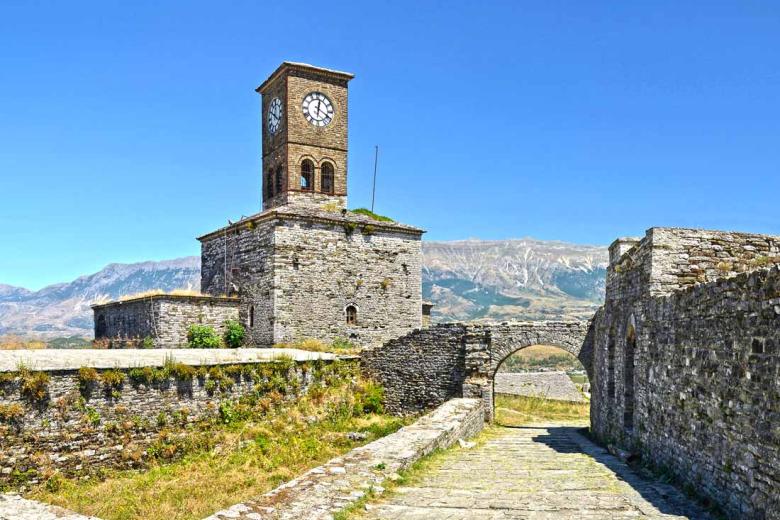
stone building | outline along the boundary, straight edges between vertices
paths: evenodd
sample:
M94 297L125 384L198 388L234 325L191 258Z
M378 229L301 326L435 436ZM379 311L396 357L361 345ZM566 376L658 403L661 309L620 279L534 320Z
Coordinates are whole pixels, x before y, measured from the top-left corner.
M642 239L617 239L610 248L605 304L591 321L593 360L591 419L594 435L606 444L614 444L640 455L643 462L672 475L725 509L730 518L777 518L766 513L780 509L780 316L780 237L751 234L687 229L651 228Z
M256 90L262 95L262 212L201 236L201 291L207 296L233 298L237 316L247 329L248 345L268 346L311 338L330 342L341 338L363 346L378 344L422 327L423 309L421 282L421 229L347 209L348 82L354 77L350 74L286 61ZM95 317L119 321L127 306L95 305ZM158 319L180 322L187 313L167 312ZM123 328L123 335L143 335L148 330ZM111 337L112 331L96 327L96 338Z
M127 347L140 347L145 338L151 338L156 348L177 348L186 344L189 325L196 323L213 327L218 332L222 334L226 320L238 320L238 298L166 294L155 294L106 303L93 306L95 319L95 339L108 339L112 348Z

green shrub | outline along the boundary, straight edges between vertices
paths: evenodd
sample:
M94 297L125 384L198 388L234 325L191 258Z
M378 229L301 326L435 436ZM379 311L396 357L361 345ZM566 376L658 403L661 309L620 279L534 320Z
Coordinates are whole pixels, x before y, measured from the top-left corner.
M227 393L233 388L235 384L235 380L230 377L226 376L220 379L218 383L220 391L223 393Z
M222 346L220 338L214 328L209 326L195 324L190 326L187 334L188 344L191 348L219 348Z
M96 369L89 367L81 367L78 372L78 376L77 377L79 385L80 392L83 394L89 392L93 386L97 383L99 379L99 375Z
M343 349L354 349L357 347L347 339L343 338L336 338L332 343L332 348L336 350Z
M2 372L0 375L0 385L2 385L14 383L19 376L19 373L15 372Z
M366 208L358 208L350 211L351 213L366 216L375 220L380 221L389 222L393 222L393 219L382 215L379 215Z
M363 227L362 231L364 235L373 235L375 232L375 226L368 224Z
M40 403L44 401L48 398L48 387L50 380L49 376L44 372L32 372L25 370L21 372L21 384L20 388L22 396L32 402L36 403Z
M224 322L225 330L223 337L225 345L231 348L237 348L241 346L245 337L245 329L240 323L234 320L227 320Z
M118 370L107 370L100 375L100 378L107 392L112 392L116 390L120 389L125 379L125 375L122 371Z
M148 385L155 380L155 369L151 367L136 367L129 370L128 375L131 382L134 386L142 385Z
M355 394L355 401L354 410L355 414L360 415L368 413L374 413L381 414L384 410L383 404L384 398L384 390L382 386L372 382L366 382L358 388Z
M192 380L197 374L197 370L193 367L183 363L178 362L170 364L167 368L169 374L177 380L182 381Z
M85 417L88 422L92 425L95 426L99 425L101 421L101 417L98 411L94 407L87 406L84 411Z
M20 422L24 414L24 410L22 406L16 403L12 403L10 404L0 404L0 423L15 424Z
M152 349L155 347L153 338L149 336L146 336L142 341L140 345L141 349Z
M345 232L346 235L349 236L353 234L357 226L355 223L350 222L347 222L343 223L343 228Z

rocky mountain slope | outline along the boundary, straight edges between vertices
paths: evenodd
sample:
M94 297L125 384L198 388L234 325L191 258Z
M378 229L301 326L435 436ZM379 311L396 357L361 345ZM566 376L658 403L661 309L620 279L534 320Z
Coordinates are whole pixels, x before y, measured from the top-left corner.
M184 288L198 291L200 282L199 258L189 257L173 260L127 264L111 264L95 274L80 277L71 282L52 285L35 292L6 285L0 285L0 334L15 334L46 337L92 334L92 312L89 306L98 301L116 298L157 288L167 291Z
M603 299L607 248L528 239L494 241L473 240L424 243L423 293L425 298L435 303L434 320L439 321L579 318L589 318ZM56 284L37 291L0 284L0 334L49 337L92 334L92 303L150 290L199 289L199 257L188 257L174 260L128 264L112 264L95 274L80 277L69 283Z
M446 242L428 242L424 244L423 290L425 298L435 303L434 317L441 320L498 320L521 319L535 320L568 318L588 319L603 301L608 252L606 247L579 245L553 241L544 241L527 239L493 241L473 240Z

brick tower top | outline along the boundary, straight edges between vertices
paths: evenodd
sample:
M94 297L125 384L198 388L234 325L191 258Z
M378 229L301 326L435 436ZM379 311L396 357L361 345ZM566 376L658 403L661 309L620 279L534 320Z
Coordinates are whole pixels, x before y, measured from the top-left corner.
M262 95L262 164L263 210L285 205L337 209L345 208L347 201L348 83L354 76L348 73L298 63L284 62L255 90Z

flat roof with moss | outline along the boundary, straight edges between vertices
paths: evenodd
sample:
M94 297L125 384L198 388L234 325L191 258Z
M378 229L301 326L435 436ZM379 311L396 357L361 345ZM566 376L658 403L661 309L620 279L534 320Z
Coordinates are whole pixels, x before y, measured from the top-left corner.
M281 206L247 217L199 237L198 240L202 242L222 235L226 232L238 230L251 225L274 220L285 219L311 221L341 225L348 222L356 225L371 226L375 229L420 236L425 233L423 229L393 221L387 217L373 214L368 210L362 209L352 211L348 210L338 210L330 211L322 209L316 209L288 206Z
M109 307L136 303L144 301L165 300L170 300L209 303L230 304L238 304L240 300L238 297L217 296L194 294L180 294L159 292L161 293L154 293L137 295L106 302L96 303L90 306L93 309L99 309Z

